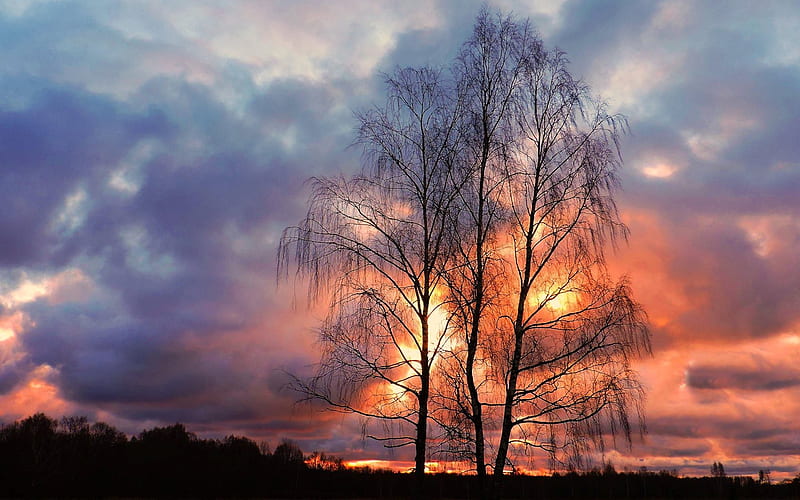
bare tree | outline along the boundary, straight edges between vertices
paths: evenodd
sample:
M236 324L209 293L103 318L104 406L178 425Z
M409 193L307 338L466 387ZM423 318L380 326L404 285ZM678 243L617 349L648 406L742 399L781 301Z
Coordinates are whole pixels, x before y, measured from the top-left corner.
M479 482L486 488L486 437L485 420L490 420L485 412L481 394L496 390L489 372L493 367L488 357L488 343L497 338L492 332L502 304L499 296L504 275L500 248L504 241L498 231L499 224L507 217L507 208L497 201L503 197L502 189L507 180L504 165L514 138L514 125L510 120L519 86L523 83L525 59L534 55L526 52L529 48L538 49L539 43L528 30L509 19L494 20L488 9L484 9L478 17L472 37L465 43L453 69L464 100L464 111L460 117L464 134L464 145L458 157L462 176L467 179L459 194L460 210L454 211L453 232L457 235L454 262L447 272L448 302L459 341L448 354L439 395L444 411L440 420L449 437L451 450L458 457L474 461Z
M459 193L457 258L448 270L449 303L460 343L450 351L441 399L446 410L442 422L457 451L474 459L479 477L485 477L487 447L494 450L494 476L497 487L507 467L514 467L509 447L545 450L551 457L574 465L591 446L604 447L604 435L630 437L630 416L640 416L641 389L630 366L630 359L650 349L644 313L633 299L626 279L613 283L605 268L604 246L628 235L613 201L621 159L617 138L626 126L624 118L606 113L605 104L592 98L588 87L570 75L563 52L546 49L528 24L482 10L472 36L464 46L456 66L465 98L466 143L459 160L470 180Z
M496 487L518 454L537 449L571 467L593 447L603 448L606 436L631 438L632 417L640 417L641 389L629 363L650 348L644 312L633 299L627 280L614 281L606 271L604 249L628 235L613 200L621 161L617 139L627 126L623 117L607 113L604 102L594 99L587 86L570 75L564 53L546 49L529 24L483 9L449 76L431 69L404 69L388 80L389 98L385 107L360 115L359 140L366 152L362 173L354 178L313 179L309 213L297 227L287 229L281 241L279 271L286 272L291 248L300 275L309 279L309 297L316 301L330 291L331 311L319 331L323 354L316 376L299 386L309 397L322 399L333 409L381 420L389 432L374 437L390 447L415 445L416 472L421 484L429 438L429 420L442 431L450 452L472 461L488 496L487 467L492 467Z
M388 79L388 99L385 106L360 115L359 141L366 150L361 174L353 178L318 178L311 180L312 192L308 214L298 226L286 229L281 241L279 272L286 272L290 247L299 273L309 279L309 297L316 301L329 291L331 298L330 311L318 334L323 352L317 373L310 381L299 381L299 387L308 397L322 399L332 409L383 421L388 433L370 436L390 447L415 446L415 470L421 486L425 468L432 369L448 337L448 317L437 290L450 255L449 222L459 188L453 167L460 140L457 118L459 110L458 92L447 86L439 72L429 69L403 69Z
M542 53L537 45L524 63L524 79L511 110L516 131L505 166L503 193L499 200L508 216L497 228L510 236L507 266L509 289L509 313L502 318L510 349L494 358L502 374L505 392L500 439L495 464L495 477L501 476L507 463L509 443L539 447L552 453L565 448L574 460L590 439L602 448L604 434L621 435L630 440L630 414L641 415L638 406L642 392L628 361L649 349L649 336L643 311L633 299L626 279L613 283L605 268L604 245L628 234L614 205L613 195L618 183L616 173L621 163L617 140L625 119L606 113L605 104L593 99L587 87L568 73L566 56L556 49ZM561 442L552 427L559 426Z

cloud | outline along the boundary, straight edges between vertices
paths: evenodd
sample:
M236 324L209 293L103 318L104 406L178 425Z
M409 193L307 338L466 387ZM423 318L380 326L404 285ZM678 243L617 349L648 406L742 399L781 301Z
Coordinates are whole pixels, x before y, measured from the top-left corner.
M72 136L58 129L51 133L57 139L68 141L82 157L60 156L58 167L45 163L58 155L42 152L42 171L62 167L69 175L37 178L36 158L19 157L15 162L26 187L36 179L52 198L66 200L47 208L53 214L44 218L41 206L29 212L42 221L27 221L52 248L38 258L50 266L62 260L81 267L98 289L91 297L59 305L43 299L23 308L35 325L22 336L26 350L36 363L58 367L60 388L69 400L97 404L184 402L192 405L192 397L205 395L209 406L217 386L241 385L246 372L236 373L228 352L193 351L183 344L188 336L207 337L254 328L274 284L274 227L287 224L286 214L296 201L287 195L298 188L304 176L291 147L279 148L280 139L273 139L271 156L262 157L257 132L245 138L237 131L249 129L201 88L183 85L180 102L166 100L159 113L160 134L140 132L149 130L146 120L120 118L123 105L87 95L42 100L27 112L34 118L45 115L59 123L77 122L87 130L71 129ZM137 167L138 184L122 192L111 181L107 165L119 165L142 140L154 141L157 153ZM80 218L67 233L50 230L74 191L69 185L70 174L83 186L88 200ZM308 122L286 115L303 142L315 135L320 115L308 116ZM107 155L89 146L100 129L123 140ZM260 106L286 102L287 95L313 94L314 89L302 85L288 93L260 96ZM174 130L171 125L190 118L181 113L191 114L201 123L200 130ZM45 126L43 131L31 126L37 140L51 140ZM182 152L179 144L200 139L198 148ZM279 362L282 353L266 353L264 362ZM39 263L23 251L27 266L34 267ZM245 387L254 388L263 381L256 377ZM203 150L213 139L217 147L212 151ZM254 271L263 278L254 282L248 278ZM15 195L26 202L28 193L21 191ZM350 155L341 147L342 160ZM241 405L247 396L231 403Z
M689 367L686 374L686 382L692 389L733 389L749 391L771 391L800 386L800 371L795 368L794 364L783 365L769 361L758 355L753 355L743 363L732 364L728 359L725 364L694 365Z
M755 10L744 2L724 7L680 2L665 2L618 13L603 3L567 6L560 39L577 47L595 40L597 45L584 48L575 64L588 73L590 83L601 81L601 91L627 113L633 132L625 141L623 152L626 162L620 204L632 230L631 248L623 250L615 268L632 274L635 286L656 324L656 346L689 341L720 342L779 335L794 328L797 323L797 253L782 250L784 244L797 241L797 227L782 221L798 210L798 199L794 194L800 186L800 169L796 168L796 143L785 135L796 128L800 98L789 90L800 84L798 67L778 57L786 40L772 28L780 19L797 17L777 3L771 12ZM595 30L608 28L612 32L601 36L579 30L590 18L586 12L605 11L612 17L608 23L596 23ZM622 80L602 76L622 70ZM766 240L783 242L768 250Z
M4 181L0 187L0 193L7 208L0 216L0 263L6 266L18 266L48 262L59 266L72 255L68 246L61 248L61 231L70 232L72 224L63 227L59 219L72 198L81 203L75 196L82 189L90 188L101 181L106 166L117 163L128 148L140 140L166 133L166 124L159 113L127 113L112 101L76 90L57 87L46 87L32 96L30 105L23 110L0 110L0 161L4 166ZM26 85L25 80L17 80L17 85Z
M11 340L3 342L0 390L15 401L11 414L18 416L44 397L68 402L75 411L111 416L117 422L194 422L222 432L232 426L247 428L265 420L292 421L294 397L274 377L283 369L306 370L312 338L296 339L297 331L309 331L315 316L296 318L286 292L276 293L274 255L280 230L300 217L303 209L302 182L313 173L337 172L357 164L357 152L347 149L354 120L345 100L347 82L315 83L290 77L260 85L240 65L224 63L213 73L238 88L236 100L202 78L153 66L144 47L166 47L180 39L128 43L123 33L105 27L81 5L77 13L41 5L3 22L14 28L3 32L16 57L5 66L18 69L1 83L14 99L0 104L0 161L5 166L1 191L10 209L0 214L0 260L5 288L18 289L29 275L41 277L42 293L10 306L9 314L23 314L27 326L16 326ZM68 43L52 69L44 65L58 39L94 41L107 49L76 57ZM30 25L51 23L63 13L58 29L16 51ZM114 89L92 75L92 66L116 75L126 85ZM40 367L49 367L48 383L25 384ZM67 268L81 277L57 286L55 276ZM317 435L320 418L301 424L309 436ZM31 65L21 69L21 58L31 59ZM135 60L147 61L136 70Z
M0 4L0 193L5 207L0 213L0 403L8 419L38 410L80 412L114 420L133 433L145 425L181 421L206 434L238 432L260 438L299 437L303 445L358 458L404 458L361 440L361 421L295 406L283 370L305 373L316 359L313 330L324 310L307 308L290 284L275 286L275 251L281 230L304 215L307 177L354 172L361 152L351 146L355 121L352 112L382 101L382 72L407 65L448 63L468 34L480 2L324 5L305 1L283 6L244 1L222 8L214 2L137 2ZM624 139L623 189L617 200L633 235L610 263L616 274L630 273L636 294L651 315L656 352L638 367L649 390L650 439L638 448L651 463L705 473L712 457L739 456L724 464L743 471L771 453L775 471L796 454L797 373L792 364L800 322L800 255L798 131L800 76L796 10L787 4L657 2L626 5L603 1L530 4L510 1L497 5L532 17L548 43L566 49L574 70L629 118L633 133Z
M8 339L0 340L0 395L9 393L25 380L34 367L24 352L19 349L15 342L7 338Z

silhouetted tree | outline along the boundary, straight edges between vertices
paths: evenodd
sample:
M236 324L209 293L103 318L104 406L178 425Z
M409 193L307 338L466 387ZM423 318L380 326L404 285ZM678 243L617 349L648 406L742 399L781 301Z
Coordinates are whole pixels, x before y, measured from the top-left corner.
M460 127L463 132L462 146L458 156L460 173L466 180L458 192L458 209L451 211L454 248L454 262L445 273L448 295L448 302L459 342L450 349L438 395L446 412L441 421L447 432L450 450L458 457L474 461L479 482L484 484L486 472L484 406L481 395L496 389L488 384L487 370L492 369L487 353L488 344L494 340L487 333L487 327L492 321L488 316L497 314L498 284L503 278L501 273L496 226L503 213L502 206L498 202L503 176L496 165L505 157L510 134L508 112L513 103L515 84L520 75L514 65L519 56L512 46L515 41L509 32L491 41L484 39L488 11L484 9L478 17L472 36L464 45L454 67L454 75L463 101ZM500 28L507 31L508 25Z
M325 454L324 452L315 451L306 458L306 463L311 469L331 471L343 471L345 468L344 462L342 458Z
M222 441L221 446L225 453L231 456L236 456L251 459L261 456L261 452L257 444L253 441L245 437L229 435Z
M153 429L142 431L139 435L139 441L144 444L158 446L166 444L176 445L178 447L187 445L197 440L196 435L186 430L185 426L179 422L173 425L165 427L154 427Z
M359 140L366 152L362 173L352 178L313 178L308 213L298 226L286 229L280 243L279 276L286 276L290 248L300 276L308 279L311 299L331 292L331 311L319 331L323 352L316 376L297 385L307 396L324 400L331 408L382 420L390 430L381 440L389 447L415 445L416 472L421 483L429 437L429 418L443 431L451 453L474 462L480 482L491 464L498 484L508 466L514 471L513 451L542 450L568 466L577 466L591 447L603 448L608 434L630 440L633 418L642 418L639 405L643 393L629 362L650 348L644 312L634 300L627 280L612 280L605 267L605 246L628 236L613 201L621 160L617 139L627 126L624 118L607 112L605 103L594 98L587 86L569 73L564 52L546 49L529 24L483 9L450 74L428 68L398 70L388 81L388 104L360 116ZM499 430L487 439L486 428Z
M304 454L297 444L290 440L284 439L276 448L272 455L273 460L277 463L284 466L297 466L304 463Z
M612 462L610 461L606 461L603 467L602 474L606 476L613 476L617 474L617 472Z
M19 422L19 424L15 423L10 430L14 435L18 453L17 459L31 466L24 474L35 492L41 485L45 484L54 471L54 467L57 455L56 438L57 421L41 413L37 413Z
M309 381L298 381L298 388L310 397L324 400L333 410L353 413L382 421L389 431L383 435L368 435L390 448L415 446L416 475L421 485L425 469L432 370L448 337L447 317L437 291L450 256L450 212L457 196L459 180L452 174L459 141L457 90L449 86L437 69L401 69L387 79L388 95L386 105L358 115L361 123L358 140L366 152L362 172L351 178L316 178L311 180L312 192L308 213L298 226L286 229L280 243L279 274L287 268L290 247L300 275L309 279L309 296L317 300L322 292L331 292L330 311L319 332L323 353L316 375Z
M627 235L613 201L621 159L617 147L619 133L626 127L623 117L607 114L605 103L594 99L586 85L570 76L563 52L546 49L528 24L483 9L456 65L465 100L466 144L459 159L470 180L461 188L455 228L458 255L448 273L449 296L447 302L455 313L455 323L464 334L449 360L443 402L451 410L445 424L464 450L475 454L479 478L484 473L485 426L501 430L495 444L494 475L498 482L507 466L513 467L509 447L538 449L563 458L566 465L577 464L590 446L603 447L606 433L630 438L630 416L643 417L638 406L642 392L629 360L650 348L643 309L632 299L627 280L612 281L605 268L604 245Z
M88 434L90 425L86 416L64 416L60 422L60 426L66 433L74 435Z
M89 434L91 437L93 442L100 446L105 446L109 447L121 445L128 441L126 435L107 423L101 422L96 422L89 427Z

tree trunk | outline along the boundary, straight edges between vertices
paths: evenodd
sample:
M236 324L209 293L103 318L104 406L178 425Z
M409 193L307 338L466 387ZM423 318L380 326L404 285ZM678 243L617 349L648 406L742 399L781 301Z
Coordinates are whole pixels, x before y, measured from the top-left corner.
M421 344L421 352L420 389L418 401L419 405L418 414L417 432L415 446L415 498L425 498L425 470L427 439L428 404L430 389L430 369L428 356L429 327L427 314L424 314L421 324L422 335Z
M512 361L509 371L506 387L506 395L504 403L504 410L501 434L495 463L494 478L495 493L499 498L502 494L502 485L504 469L507 459L511 432L514 425L512 411L515 405L514 399L516 395L518 378L520 371L521 356L525 331L524 319L525 315L525 306L532 281L531 274L531 268L533 249L532 243L534 214L536 213L536 205L538 193L538 184L534 196L526 241L526 250L524 275L520 287L514 331L515 340Z
M504 403L504 409L501 434L495 463L494 476L494 487L496 498L502 497L502 484L504 472L504 468L507 460L510 436L513 425L512 412L514 405L514 398L516 394L520 363L523 337L521 327L517 327L515 334L515 343L511 366L508 381L506 387L506 397Z
M487 492L485 450L485 442L483 425L482 408L473 373L475 358L477 350L478 330L479 322L477 314L473 321L473 330L469 339L468 352L466 366L466 375L472 410L472 420L475 432L475 452L476 470L482 496L485 497Z
M468 340L468 351L466 363L466 375L472 413L472 420L475 432L475 452L476 470L482 497L486 498L488 494L488 487L486 476L485 443L483 424L482 406L475 381L474 366L479 343L480 329L480 320L483 314L484 302L484 241L485 179L489 148L488 134L484 135L479 184L477 219L476 248L475 301L472 313L471 331Z
M415 446L415 497L420 499L425 497L425 467L426 453L427 431L427 404L423 405L420 400L419 421L417 427L417 434Z

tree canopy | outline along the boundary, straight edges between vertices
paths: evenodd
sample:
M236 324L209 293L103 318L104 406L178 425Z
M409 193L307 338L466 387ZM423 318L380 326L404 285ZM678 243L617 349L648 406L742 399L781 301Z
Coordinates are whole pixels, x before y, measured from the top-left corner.
M385 435L369 434L390 447L415 446L416 473L422 485L426 456L446 452L473 463L482 482L491 466L497 487L504 473L515 469L515 457L537 449L567 468L576 467L591 449L604 447L608 434L630 440L632 428L643 418L640 405L643 393L630 362L650 349L645 313L634 299L627 278L613 279L604 265L607 246L628 237L613 200L622 160L618 142L628 123L591 94L588 86L570 74L564 52L546 47L529 23L484 8L478 16L473 31L450 68L400 68L387 78L386 104L357 114L361 123L356 140L365 150L361 172L353 177L314 178L307 216L297 226L288 228L281 239L279 271L284 275L291 261L308 281L311 299L330 297L330 312L319 331L322 356L315 377L297 383L307 397L322 399L335 411L351 412L384 422Z

